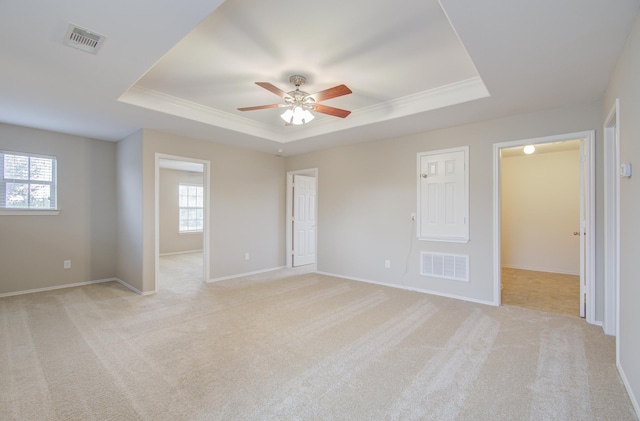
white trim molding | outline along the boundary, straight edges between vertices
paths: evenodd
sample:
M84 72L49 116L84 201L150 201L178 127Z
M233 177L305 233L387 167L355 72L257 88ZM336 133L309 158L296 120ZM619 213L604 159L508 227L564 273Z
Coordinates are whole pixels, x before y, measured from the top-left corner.
M300 130L286 130L282 125L278 127L257 122L249 118L216 109L155 90L135 85L119 97L118 101L180 117L284 144L290 142L369 124L373 121L384 121L402 117L488 97L491 95L479 75L445 85L353 111L349 119L339 122L327 119L319 124L308 125Z
M214 278L207 280L207 283L213 283L221 281L239 278L270 272L286 268L284 265L279 267L271 268L267 269L249 272L231 275L222 277Z
M604 140L603 144L604 158L604 284L604 318L603 329L605 334L618 336L619 328L618 321L620 260L619 256L620 248L620 178L619 174L620 160L620 100L616 99L603 125ZM619 349L618 343L615 349Z
M59 215L61 210L57 209L48 209L44 210L32 209L16 209L4 208L0 210L0 215L5 216L46 216Z
M188 254L192 253L203 252L202 248L198 250L192 250L175 252L161 253L160 252L159 256L167 256L184 254Z
M41 288L25 290L18 291L0 294L0 298L7 297L22 295L26 294L44 292L56 290L76 287L89 285L109 282L120 281L115 278L108 278L104 279L68 284Z
M627 393L630 399L636 413L636 415L640 414L640 405L637 400L630 383L622 367L618 359L616 366L624 386L625 386Z
M152 295L156 293L156 291L151 291L143 292L124 281L118 278L113 278L112 280L117 282L126 288L135 293L138 295L145 296Z
M491 306L495 306L494 302L488 301L480 300L458 295L444 293L436 291L402 285L392 284L370 280L338 274L326 272L316 271L317 274L355 281L378 285L393 288L416 292L448 298L464 301Z

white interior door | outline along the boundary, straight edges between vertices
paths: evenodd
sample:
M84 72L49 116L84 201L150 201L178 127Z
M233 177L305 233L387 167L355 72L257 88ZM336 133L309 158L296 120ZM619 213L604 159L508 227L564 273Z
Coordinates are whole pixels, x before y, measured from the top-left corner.
M467 195L465 161L466 150L445 150L420 156L419 215L419 238L424 239L430 239L448 241L466 241L468 237L467 210Z
M316 178L302 175L293 175L293 182L293 257L292 264L294 267L316 263L316 252L315 248L316 240L316 217L315 213L316 205Z

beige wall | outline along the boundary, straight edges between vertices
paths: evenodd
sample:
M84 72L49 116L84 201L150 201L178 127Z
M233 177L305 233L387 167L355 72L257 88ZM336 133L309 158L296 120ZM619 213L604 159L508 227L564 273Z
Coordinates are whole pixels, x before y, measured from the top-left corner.
M143 292L143 275L142 268L143 244L143 234L142 225L143 221L142 198L143 194L142 183L142 131L138 131L117 143L117 192L118 196L117 205L117 265L116 276L121 280L138 291Z
M638 15L618 62L606 94L600 122L604 121L616 98L620 98L620 152L621 162L632 163L635 167L633 176L620 182L620 304L620 324L619 341L620 365L630 389L630 393L637 411L640 411L640 357L640 337L638 326L640 319L640 307L637 302L640 295L640 260L639 256L640 244L640 225L639 221L640 208L640 78L640 15Z
M116 147L114 143L4 124L0 124L0 149L21 152L46 154L56 156L58 167L58 202L60 214L52 216L14 216L0 215L0 294L79 283L111 278L115 275L116 217L115 209L116 195ZM63 260L71 260L71 269L63 269Z
M501 161L501 254L503 267L580 275L580 256L579 237L573 235L573 231L580 231L579 211L580 187L580 167L579 150L575 150L550 153L535 153L531 155L504 157Z
M184 171L160 168L160 176L159 193L159 228L160 240L159 242L160 254L167 254L201 250L203 246L203 237L202 233L195 233L179 234L179 214L178 187L180 183L199 185L203 185L203 174L198 172Z
M211 220L210 279L284 266L284 221L285 171L319 167L318 267L322 271L373 281L416 288L483 302L493 302L492 231L492 145L497 142L591 129L600 125L600 103L519 116L383 141L332 149L287 159L147 130L140 131L117 143L117 161L92 158L98 161L90 166L117 174L117 188L104 198L112 203L117 191L117 230L113 230L114 214L105 213L106 224L93 221L92 230L102 232L105 236L89 236L91 241L105 248L117 240L117 263L113 264L113 250L103 258L94 259L90 269L101 277L114 275L138 290L148 292L153 290L155 275L154 182L155 152L211 160ZM416 152L470 145L471 211L471 241L467 244L423 242L415 240L415 229L408 215L415 210L415 186ZM418 276L418 255L421 250L466 254L470 255L471 281L465 283ZM89 144L106 145L101 148L116 148L112 143L83 140ZM86 197L73 197L83 208ZM393 263L390 269L383 268L386 259ZM249 261L243 260L246 252L252 257ZM109 178L103 177L92 181L98 183ZM93 195L90 200L103 200Z
M287 171L318 167L318 271L387 284L420 289L480 302L494 303L493 241L493 144L502 142L596 129L601 126L601 103L587 105L517 116L381 141L360 144L292 157L287 160ZM414 224L410 220L410 213L416 212L416 153L454 147L470 145L470 242L466 244L417 241ZM419 276L419 251L470 255L470 283ZM391 261L391 268L386 270L383 263L387 259ZM601 312L597 307L596 319Z
M143 211L144 229L143 234L144 256L142 260L144 278L143 291L152 291L154 287L155 271L154 257L155 231L154 227L155 163L155 154L158 153L210 161L210 223L210 279L285 266L284 222L285 208L285 166L283 158L258 152L229 147L218 144L181 137L144 129L143 144ZM250 253L250 260L244 260L245 253Z

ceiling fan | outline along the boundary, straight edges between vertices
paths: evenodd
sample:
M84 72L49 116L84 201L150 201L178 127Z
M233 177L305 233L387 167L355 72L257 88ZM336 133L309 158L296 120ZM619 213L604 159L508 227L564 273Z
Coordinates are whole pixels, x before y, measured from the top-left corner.
M259 86L279 96L284 99L284 103L249 107L238 108L239 111L248 111L272 108L288 108L281 116L287 125L298 125L310 122L314 117L310 111L313 111L337 117L344 118L350 115L351 111L328 106L318 103L318 102L353 93L345 84L342 84L313 94L309 94L299 89L306 81L306 77L299 75L292 75L289 79L290 83L294 85L296 89L294 91L286 92L267 82L254 82Z

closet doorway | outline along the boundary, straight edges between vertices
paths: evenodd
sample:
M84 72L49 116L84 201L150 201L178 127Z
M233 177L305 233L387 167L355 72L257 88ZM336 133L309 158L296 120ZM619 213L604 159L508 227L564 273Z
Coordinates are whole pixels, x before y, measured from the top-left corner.
M591 160L592 132L513 142L496 145L496 180L497 204L496 237L499 286L499 303L585 318L591 322L593 318L593 280L593 230L593 178Z

